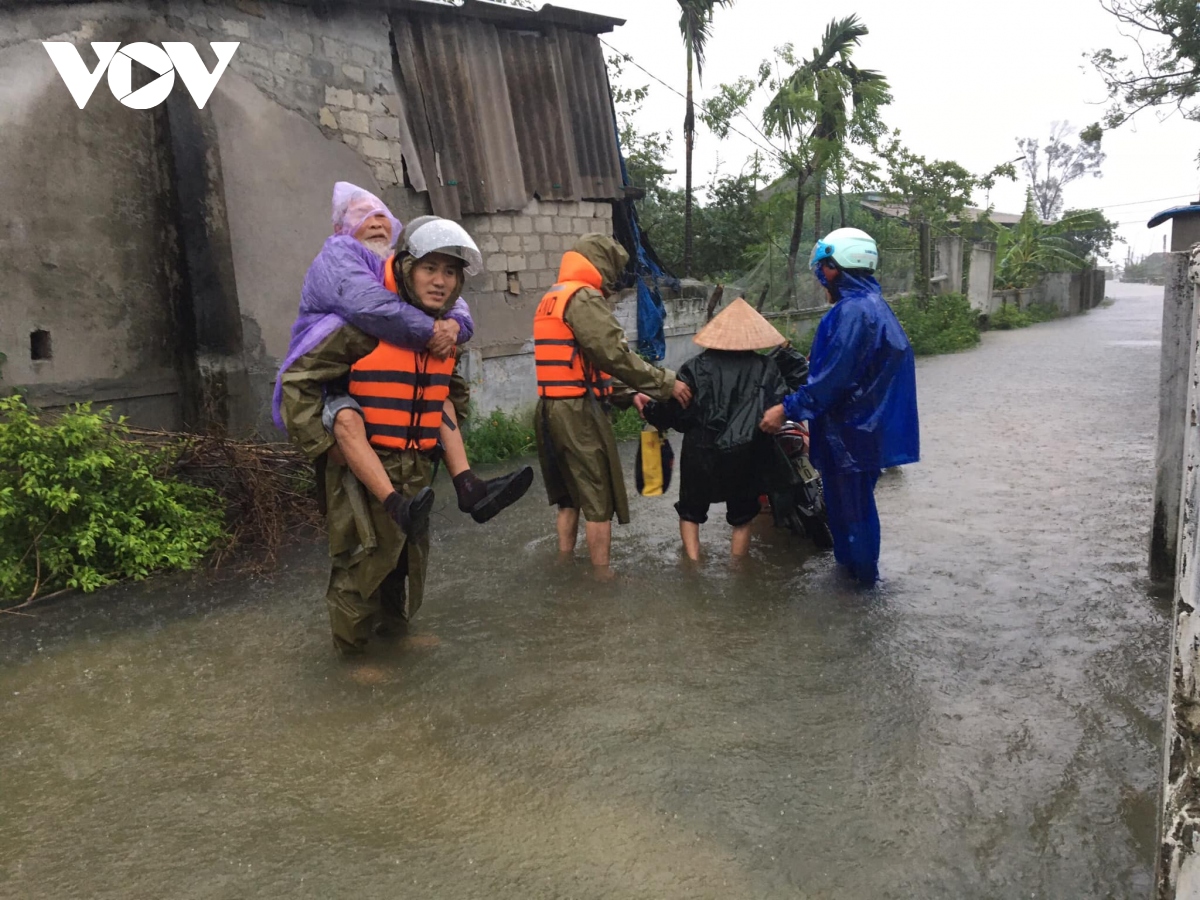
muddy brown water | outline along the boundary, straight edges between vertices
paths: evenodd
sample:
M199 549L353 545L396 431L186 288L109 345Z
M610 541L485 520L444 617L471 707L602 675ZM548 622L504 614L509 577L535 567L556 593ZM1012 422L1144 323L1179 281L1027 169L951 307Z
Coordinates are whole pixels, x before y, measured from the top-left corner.
M256 581L179 577L52 604L32 618L0 621L0 896L7 898L1004 898L1129 898L1150 896L1168 641L1167 606L1144 577L1153 470L1161 289L1110 284L1115 306L1017 332L988 334L979 350L919 362L923 462L880 480L884 584L865 594L845 585L827 558L760 520L748 564L732 569L723 558L728 531L719 513L701 532L709 555L699 569L680 564L672 499L636 498L633 525L616 530L614 583L593 583L583 562L555 564L551 513L535 490L503 519L481 528L447 507L435 520L433 588L411 638L376 650L368 670L342 664L331 653L322 604L324 565L319 545L298 545L274 579Z

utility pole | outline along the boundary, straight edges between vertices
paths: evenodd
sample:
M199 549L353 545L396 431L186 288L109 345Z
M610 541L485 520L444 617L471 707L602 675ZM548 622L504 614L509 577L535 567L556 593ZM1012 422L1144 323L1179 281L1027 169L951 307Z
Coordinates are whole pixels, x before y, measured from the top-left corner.
M932 262L931 255L932 249L930 222L922 220L918 225L919 242L918 255L918 293L923 298L927 298L931 295Z

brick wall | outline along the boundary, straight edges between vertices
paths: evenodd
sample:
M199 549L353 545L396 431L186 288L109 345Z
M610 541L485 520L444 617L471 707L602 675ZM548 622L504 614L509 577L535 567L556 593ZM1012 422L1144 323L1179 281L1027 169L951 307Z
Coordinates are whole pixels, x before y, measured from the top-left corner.
M532 201L520 212L465 217L462 224L475 239L483 256L487 272L468 283L468 289L477 296L541 294L555 283L562 254L573 246L578 237L591 232L612 233L612 207L610 203L581 201Z

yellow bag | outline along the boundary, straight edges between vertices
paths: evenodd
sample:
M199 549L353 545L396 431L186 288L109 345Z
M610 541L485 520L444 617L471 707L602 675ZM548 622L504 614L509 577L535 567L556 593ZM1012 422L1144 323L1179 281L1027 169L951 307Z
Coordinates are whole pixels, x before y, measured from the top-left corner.
M635 462L635 481L638 491L644 496L660 496L669 488L674 464L674 453L669 441L663 433L653 428L649 427L641 432L639 446Z

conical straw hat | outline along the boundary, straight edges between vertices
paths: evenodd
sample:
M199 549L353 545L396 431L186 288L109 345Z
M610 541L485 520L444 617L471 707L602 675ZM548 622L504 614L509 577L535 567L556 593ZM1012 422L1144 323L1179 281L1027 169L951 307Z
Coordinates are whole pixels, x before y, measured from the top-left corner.
M693 339L695 344L710 349L732 351L747 351L771 348L785 343L785 338L760 314L743 299L739 297L732 302L697 333Z

